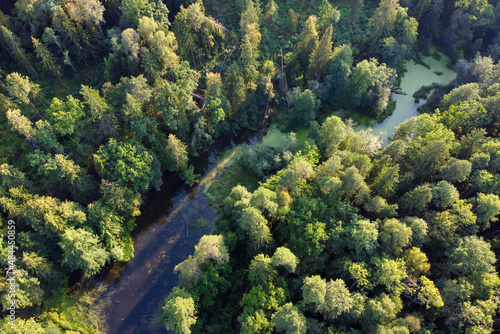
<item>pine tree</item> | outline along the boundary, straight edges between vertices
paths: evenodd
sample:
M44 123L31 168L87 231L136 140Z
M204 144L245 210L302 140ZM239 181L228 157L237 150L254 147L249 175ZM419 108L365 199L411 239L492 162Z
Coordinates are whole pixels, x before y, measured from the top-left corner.
M379 5L374 14L369 21L369 26L372 32L371 39L372 47L379 39L390 36L393 31L395 27L395 23L397 18L399 5L399 0L382 0Z
M168 143L166 149L168 157L167 169L170 171L184 171L187 167L188 161L187 146L173 134L168 135Z
M0 38L2 41L4 46L12 57L24 67L28 71L32 73L33 75L38 76L38 74L33 67L27 57L23 48L22 47L18 37L11 31L7 28L1 24L0 29Z
M297 46L296 52L298 60L303 69L307 68L308 66L311 55L317 43L318 39L318 33L316 29L316 25L317 17L313 15L306 20L305 26L300 36L300 40Z
M311 74L317 81L321 81L326 74L329 68L333 55L333 49L332 51L333 44L332 40L333 28L331 24L324 34L319 42L317 42L311 55L309 67L309 70Z
M36 55L37 55L44 70L52 73L55 77L60 77L61 73L60 72L60 67L55 63L54 58L52 54L48 48L41 42L37 39L32 36L32 41L34 46Z

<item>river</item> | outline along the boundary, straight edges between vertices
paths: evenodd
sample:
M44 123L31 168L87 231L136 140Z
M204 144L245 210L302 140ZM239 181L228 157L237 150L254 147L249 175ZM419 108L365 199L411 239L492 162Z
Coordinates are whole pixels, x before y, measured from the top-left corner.
M137 220L137 227L134 233L134 258L126 264L115 264L99 275L99 282L108 287L99 295L99 303L106 321L104 332L111 334L144 333L168 333L159 318L162 303L170 291L179 282L173 268L193 253L194 247L202 236L210 233L214 225L216 213L208 204L208 198L203 192L203 186L196 186L190 189L175 174L167 173L161 191L149 193L148 200L141 208L141 215ZM258 141L255 132L245 130L239 132L237 136L229 136L217 139L217 144L212 146L210 152L192 160L197 173L210 176L210 170L217 168L218 155L226 149L243 143L254 144ZM204 218L203 224L198 220Z
M168 293L178 282L177 276L173 271L174 267L194 252L194 247L202 236L212 231L217 213L208 205L207 197L203 192L203 186L196 186L190 189L181 182L177 175L168 173L161 191L150 193L147 202L141 209L142 214L137 220L137 227L134 233L134 258L126 264L115 264L99 276L99 281L107 287L101 294L99 299L105 313L106 325L103 331L110 334L149 333L147 334L168 333L159 318L161 306ZM441 61L428 57L423 60L431 66L431 70L412 61L407 62L406 67L407 71L401 81L401 90L408 95L394 94L393 97L397 103L395 112L383 122L373 126L373 132L380 135L384 130L387 136L394 134L394 128L402 122L418 114L417 109L419 105L414 103L412 96L421 86L436 83L446 83L453 78L454 72L447 68L448 58L441 54ZM193 160L197 173L208 176L210 170L216 168L218 155L225 149L244 143L253 144L257 142L256 133L249 131L241 131L239 135L219 139L210 152ZM262 142L272 145L278 145L286 136L273 124ZM309 134L307 128L297 131L297 141L304 142ZM197 226L197 220L202 217L207 221L204 226ZM434 71L444 73L438 76Z

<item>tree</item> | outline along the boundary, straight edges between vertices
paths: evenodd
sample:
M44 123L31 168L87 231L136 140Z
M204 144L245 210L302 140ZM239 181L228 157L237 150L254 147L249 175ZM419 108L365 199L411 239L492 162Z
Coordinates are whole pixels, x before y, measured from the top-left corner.
M29 140L32 140L36 134L36 130L33 127L32 123L26 116L22 115L20 109L9 109L6 113L7 119L9 123L17 132L25 137Z
M284 289L279 287L276 287L270 282L263 286L259 285L253 286L248 293L244 294L239 306L243 307L243 313L238 317L238 321L242 324L241 332L254 334L261 333L271 333L273 326L273 324L268 317L268 314L277 311L280 306L284 304L286 299Z
M466 13L468 17L475 25L479 26L486 25L491 19L493 15L493 8L491 4L489 4L487 0L459 0L455 2L455 7L461 10Z
M159 60L160 68L159 66L160 73L164 74L167 70L171 70L175 66L179 64L179 58L175 52L178 48L177 41L175 35L171 31L164 32L163 29L155 32L150 41L151 48L155 55L157 60ZM143 22L140 20L141 24Z
M104 21L103 16L105 9L99 0L75 0L72 4L73 6L67 5L68 10L73 19L77 22L83 22L90 26L94 25L100 28L100 24ZM101 29L101 33L104 35Z
M264 19L272 24L274 24L278 16L277 14L278 10L278 6L274 0L271 0L266 6L265 10Z
M354 301L345 283L341 278L336 280L331 280L326 283L326 291L325 298L323 303L319 304L319 312L325 316L328 320L332 321L336 319L341 315L350 311L354 304Z
M25 269L16 268L11 277L15 277L15 287L16 285L14 301L17 309L24 309L32 306L41 304L44 296L44 292L40 286L40 281L35 277L31 277ZM0 290L2 293L0 299L4 312L11 303L12 295L12 290L11 286L12 282L5 279L0 284Z
M229 260L229 256L227 248L224 243L223 236L221 235L204 235L195 247L194 259L199 263L204 263L208 260L214 261L218 265L226 264Z
M10 96L16 99L21 103L30 105L36 111L38 115L42 118L37 109L34 105L31 99L37 96L40 91L39 85L31 82L28 77L19 74L14 72L6 76L6 87L8 91Z
M363 262L353 262L349 267L348 269L351 276L355 281L355 283L358 288L365 289L371 289L373 288L373 284L369 281L370 271L366 268L366 264Z
M122 0L120 8L122 12L122 21L128 26L136 27L138 24L138 20L141 16L140 14L149 1L146 0Z
M136 191L145 190L149 189L152 180L154 176L154 171L152 167L153 157L143 146L132 141L122 142L118 142L114 139L110 139L106 145L101 146L94 156L94 163L97 170L103 179L117 183L122 186L129 187Z
M36 136L37 140L41 147L43 149L48 152L59 153L64 153L64 147L59 143L50 123L45 120L38 120L35 124L37 131Z
M411 275L416 277L418 276L427 274L430 270L431 266L428 262L428 259L425 253L421 251L421 249L416 247L412 247L404 252L404 259L407 266L408 270Z
M278 247L272 257L272 261L275 267L276 266L283 266L287 271L292 273L296 271L295 270L299 262L297 258L288 248L284 247Z
M375 57L368 60L364 60L358 63L352 72L347 90L347 95L345 99L349 108L358 108L374 116L381 114L386 108L388 104L392 87L394 83L396 75L395 71L384 64L379 64Z
M318 27L320 31L324 32L329 26L337 23L340 19L341 14L339 10L333 7L328 0L323 0L319 8L319 12L317 22Z
M100 186L101 200L108 206L123 216L132 217L140 216L140 212L139 208L142 202L140 194L134 192L126 187L118 185L117 183L109 182L111 181L102 180Z
M34 318L23 319L19 318L15 320L15 326L13 326L6 321L3 322L2 327L0 327L5 334L22 334L26 333L39 334L48 334L47 328L43 328L41 324L35 321ZM55 334L59 334L56 331Z
M479 193L475 199L477 216L478 216L477 222L483 227L483 229L490 227L490 222L495 222L499 219L495 218L500 212L500 199L498 195L492 194L487 194Z
M62 101L55 97L54 97L50 106L46 111L46 115L53 126L55 132L62 136L73 134L80 121L85 115L83 111L83 105L81 101L72 96L68 96L65 102Z
M159 82L153 94L154 100L154 107L162 112L163 123L165 124L170 132L174 132L181 137L186 136L189 132L189 125L188 114L195 113L199 110L193 99L193 93L197 86L199 74L188 66L188 62L183 62L175 67L169 72L174 81L163 80Z
M359 172L355 165L348 168L341 174L340 179L342 183L341 188L341 193L345 199L350 199L361 189L366 186L363 176Z
M319 131L317 140L317 144L322 153L326 157L331 157L345 137L345 125L339 117L335 116L329 116L321 126Z
M448 163L440 168L440 176L445 180L451 182L461 182L465 181L470 174L472 165L469 161L452 158Z
M379 234L377 224L368 220L357 220L354 224L350 229L350 237L352 238L352 242L348 244L349 248L353 249L358 256L368 255L370 257L375 252L379 245L377 241Z
M318 81L322 81L326 73L330 66L333 55L333 51L332 49L333 45L332 38L333 31L333 27L330 25L319 41L316 44L311 54L309 65L309 70L314 78Z
M318 39L318 33L316 29L316 25L317 17L312 15L306 20L304 29L301 33L299 41L296 50L297 58L302 69L306 69L307 68L312 54Z
M179 334L190 334L192 325L196 323L196 314L194 301L190 294L183 288L174 287L174 288L166 300L162 310L163 311L162 316L165 320L165 325L168 330L175 330Z
M254 227L262 224L267 225L267 221L263 215L256 208L252 207L248 207L243 210L240 219L238 220L239 226L244 232L250 233Z
M91 116L93 120L100 119L104 116L109 109L109 107L105 99L101 97L98 91L82 84L81 88L80 93L84 98L84 103L89 107Z
M229 102L225 95L225 91L221 77L219 73L207 73L207 88L205 92L205 100L206 108L209 113L209 118L211 122L215 125L219 124L225 120L226 116L229 112L230 106Z
M427 205L431 202L432 198L432 188L428 185L424 184L417 187L403 195L400 201L400 207L406 212L410 214L420 214L426 210Z
M459 198L459 193L457 189L452 185L446 181L439 181L432 189L432 200L434 204L440 209L445 209L455 203Z
M418 292L417 296L419 303L424 304L428 310L430 307L439 308L444 307L444 303L442 299L439 291L431 280L424 276L421 276L419 279L421 283L421 286Z
M496 257L489 244L482 238L475 236L469 236L460 239L457 245L449 255L449 260L454 272L460 275L468 275L491 272L494 268L493 264L496 263Z
M276 192L263 187L260 187L255 190L250 199L250 205L260 210L265 215L271 217L275 217L277 213L278 208L277 197Z
M397 256L401 254L404 248L410 244L412 236L412 229L403 223L396 219L392 218L393 219L387 219L382 225L380 231L380 238L382 246L382 249L390 254Z
M12 57L16 61L20 63L30 72L37 77L38 75L27 57L18 37L10 30L3 25L0 24L0 38L5 44L9 53Z
M459 133L468 133L474 129L488 126L491 122L491 117L481 103L474 101L467 101L459 104L450 106L448 109L441 114L440 122L444 124L449 128Z
M108 257L108 255L105 250L99 243L97 236L80 228L76 229L69 229L62 235L61 240L58 244L61 248L63 252L62 260L62 264L73 270L82 270L85 275L88 276L95 274L103 267Z
M168 171L182 171L187 168L188 160L187 146L181 141L173 134L169 134L168 141L166 149L168 159L167 166Z
M109 249L116 245L123 233L124 218L118 215L110 208L104 205L99 201L97 201L88 205L88 222L92 224L100 237Z
M230 195L226 197L223 204L225 212L229 215L233 214L236 215L239 209L240 212L249 205L249 202L252 195L247 189L247 188L241 185L237 185L231 189Z
M392 260L384 258L377 265L377 275L378 279L377 282L385 286L388 292L392 293L397 296L403 292L405 286L404 281L407 277L406 268L404 261L402 259Z
M217 37L223 37L223 31L221 25L212 18L205 15L205 8L201 2L196 2L191 4L186 8L182 6L176 16L172 28L179 44L179 50L182 58L185 60L189 59L196 69L198 63L204 58L211 57L214 53L213 48Z
M292 251L300 257L307 257L317 258L324 250L326 241L329 239L326 228L326 224L318 221L314 221L303 225L297 226L296 230L291 234L289 244Z
M316 112L319 108L320 102L316 98L313 92L307 89L301 93L294 103L294 106L290 109L290 113L291 123L293 127L298 128L303 128L309 126L310 122L314 120Z
M353 63L352 48L348 45L345 44L334 48L331 61L331 65L327 75L323 83L322 99L327 101L332 104L341 104L345 89L348 85Z
M76 203L67 201L63 202L53 197L35 195L27 200L23 209L21 216L28 226L32 227L37 233L52 238L56 235L60 235L65 231L72 227L82 226L86 220L86 216L82 207Z
M396 190L399 182L399 169L400 171L399 164L395 166L384 166L383 170L377 171L377 175L374 180L371 188L376 191L376 193L382 197L387 198L391 198Z
M392 298L388 294L382 293L374 299L370 299L366 304L366 309L363 315L362 320L363 325L366 330L376 327L376 324L388 324L395 319L396 319L397 315L402 308L402 304L400 298Z
M273 316L273 321L278 332L283 332L287 334L306 334L306 319L302 313L291 303L287 303L278 309L278 310Z
M393 32L395 23L397 19L399 4L399 0L382 0L379 5L375 11L374 15L370 18L369 22L369 26L371 30L372 44L373 45L381 38L387 37Z
M130 60L131 64L135 64L139 61L140 41L140 37L138 33L133 28L129 28L122 31L121 36L121 50Z
M477 100L480 98L480 91L478 83L469 83L455 88L451 90L448 94L444 95L440 103L441 110L445 110L449 109L453 105L458 105L463 102Z
M260 252L267 249L273 240L268 224L260 223L252 227L249 233L250 243L250 249L254 252Z
M263 285L272 279L274 269L272 259L268 256L263 254L259 254L254 257L255 258L251 261L248 273L249 279L253 285Z
M187 259L175 266L174 271L179 273L181 285L190 289L196 286L202 274L201 266L209 261L214 263L218 266L226 264L229 260L229 256L227 248L224 243L223 236L221 235L206 235L201 238L199 242L195 247L195 251L193 256L190 255Z
M325 302L326 288L326 281L318 275L314 275L316 276L312 276L304 278L303 283L302 289L303 297L305 303L311 303L316 305L320 305Z
M49 49L41 42L37 38L32 37L32 42L34 46L36 55L37 55L44 70L52 73L55 77L60 77L61 74L59 65L56 64L53 56Z
M245 334L254 334L263 333L270 334L273 326L272 322L268 319L263 310L257 310L252 313L245 316L241 321L241 329L240 333Z

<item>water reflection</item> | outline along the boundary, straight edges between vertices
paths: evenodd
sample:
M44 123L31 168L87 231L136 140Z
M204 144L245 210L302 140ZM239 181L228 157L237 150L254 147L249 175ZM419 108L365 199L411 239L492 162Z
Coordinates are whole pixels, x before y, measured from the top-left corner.
M126 264L117 264L108 269L99 280L103 284L109 285L101 295L99 299L107 321L106 333L114 334L137 333L168 333L159 319L159 311L164 300L170 291L179 281L173 271L174 267L195 251L194 247L202 236L211 232L217 214L208 204L208 198L203 192L203 186L198 186L191 189L181 183L175 174L170 173L165 176L165 181L161 191L150 194L148 201L141 209L142 214L137 221L137 227L133 234L135 243L134 258ZM211 148L210 152L202 155L193 161L197 173L204 174L215 167L219 154L226 148L233 147L242 143L255 144L258 139L253 131L240 131L237 136L229 136L220 140ZM203 217L207 224L201 228L197 227L197 220Z

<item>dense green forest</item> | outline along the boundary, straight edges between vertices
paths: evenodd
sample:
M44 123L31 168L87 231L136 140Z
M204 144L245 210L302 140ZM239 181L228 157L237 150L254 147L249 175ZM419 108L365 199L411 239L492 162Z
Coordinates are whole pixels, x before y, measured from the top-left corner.
M11 326L5 316L0 326L3 333L96 333L101 331L88 313L89 300L72 296L70 278L90 277L113 263L129 261L133 255L132 232L144 201L161 187L164 173L175 173L191 187L199 178L190 160L208 149L220 136L246 128L263 133L273 121L289 132L310 127L310 142L301 146L292 134L282 145L248 147L208 192L219 214L214 234L202 238L193 255L176 267L181 282L166 299L163 309L165 326L180 333L446 333L492 333L498 313L500 279L496 271L500 244L497 216L500 212L500 30L500 1L494 0L338 0L268 0L206 1L114 0L20 0L0 3L0 266L9 268L9 219L16 223L16 308L28 314ZM389 144L382 148L381 139L332 114L340 110L358 120L383 120L394 111L393 92L397 92L407 59L421 64L433 45L451 58L457 77L446 86L423 87L414 98L428 98L420 116L400 124ZM0 281L0 303L4 312L10 304L8 277Z

